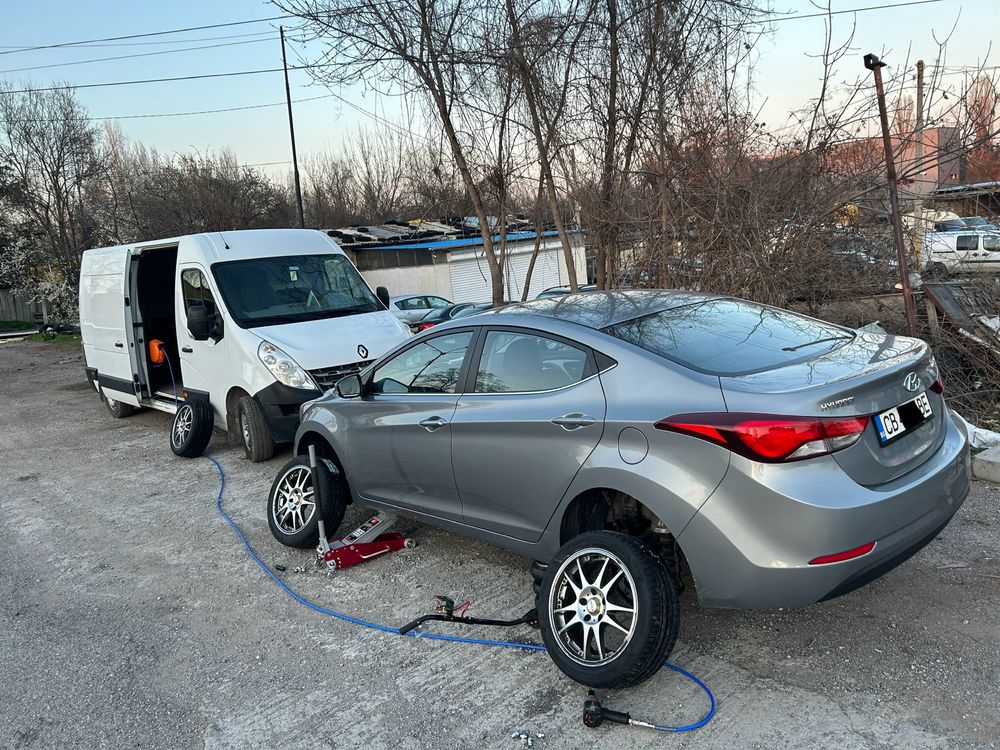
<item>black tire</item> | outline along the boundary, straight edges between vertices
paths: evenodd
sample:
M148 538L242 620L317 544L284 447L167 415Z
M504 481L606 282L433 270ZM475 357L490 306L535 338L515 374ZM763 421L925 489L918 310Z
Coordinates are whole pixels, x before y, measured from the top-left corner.
M119 419L127 418L138 411L138 407L128 404L108 396L102 391L101 396L108 411L114 418Z
M211 440L214 424L214 412L209 402L205 400L187 400L180 404L172 422L170 434L170 446L173 453L181 457L194 458L202 455Z
M540 627L547 650L557 667L573 680L596 688L622 688L637 685L653 676L663 665L673 648L679 628L677 589L668 570L646 545L632 537L609 530L581 533L562 546L548 566L537 601ZM591 634L596 631L602 645L601 652L592 646L592 635L583 636L589 626L582 618L588 618ZM623 611L612 613L604 608L609 604L633 608L631 615ZM623 574L611 579L615 567L621 568ZM578 560L584 575L584 581L575 568ZM600 583L611 584L607 591L601 591ZM556 611L565 608L576 608L566 614ZM623 635L619 629L627 627L629 635ZM556 634L559 628L565 628L563 636ZM610 619L619 627L608 626ZM601 569L606 560L609 569Z
M272 535L284 545L299 548L309 548L318 544L318 517L314 505L296 516L296 508L301 507L303 496L309 499L313 486L313 479L307 456L299 456L287 462L278 473L273 482L268 497L265 512ZM325 459L318 459L317 466L318 485L322 495L325 530L328 536L333 535L342 523L350 494L346 484L333 463ZM293 504L282 514L281 507L289 503Z
M274 455L275 444L265 419L256 401L251 396L244 396L239 399L237 410L237 424L242 443L247 459L253 462L260 462L268 460Z
M537 598L541 591L544 577L548 567L546 563L539 561L533 561L530 567L530 572L532 579L532 588Z

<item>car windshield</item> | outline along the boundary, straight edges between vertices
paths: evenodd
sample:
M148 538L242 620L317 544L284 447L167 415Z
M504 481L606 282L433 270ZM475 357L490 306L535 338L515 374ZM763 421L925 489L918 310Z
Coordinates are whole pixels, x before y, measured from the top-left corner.
M347 257L340 253L250 259L213 264L212 269L225 303L237 324L244 328L307 321L377 311L382 306Z
M734 376L772 369L827 353L853 339L854 334L845 329L791 312L733 299L719 299L670 309L609 326L602 330L611 335L695 370L721 376Z

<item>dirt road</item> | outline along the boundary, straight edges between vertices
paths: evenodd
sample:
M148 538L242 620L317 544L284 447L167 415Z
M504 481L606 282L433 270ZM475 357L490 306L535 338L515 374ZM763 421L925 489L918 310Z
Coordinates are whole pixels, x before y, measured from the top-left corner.
M1000 488L980 483L943 535L907 563L868 587L832 602L792 611L719 611L699 608L691 590L684 596L680 640L671 660L705 679L719 699L719 714L707 728L687 735L663 735L619 726L588 731L580 722L585 689L563 677L544 655L391 637L319 616L290 600L254 565L214 508L219 476L210 461L176 459L167 448L168 415L147 411L126 420L112 420L83 380L83 361L75 347L0 343L0 629L0 747L518 748L513 731L542 732L534 748L622 747L845 748L995 748L1000 736ZM328 578L317 572L293 573L311 557L273 542L262 513L269 484L286 455L254 466L217 436L210 448L227 472L225 504L267 564L284 563L283 579L308 598L353 615L399 626L430 607L435 593L474 599L473 613L517 616L531 605L528 559L417 524L402 525L421 545ZM666 672L638 689L608 694L606 704L664 723L688 723L706 710L704 697L681 677ZM457 631L441 625L435 631L492 637L496 631ZM537 639L526 627L503 636ZM359 521L362 510L352 509L347 522Z

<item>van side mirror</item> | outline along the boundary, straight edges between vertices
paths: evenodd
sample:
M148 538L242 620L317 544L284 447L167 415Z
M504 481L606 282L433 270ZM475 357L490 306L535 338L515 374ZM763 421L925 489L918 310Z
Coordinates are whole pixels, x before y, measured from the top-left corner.
M340 379L336 384L335 389L338 396L346 399L360 397L362 390L362 384L360 375L354 374Z
M187 324L188 330L194 340L201 341L205 341L210 338L212 331L215 326L214 316L210 317L206 308L204 305L192 305L187 312Z
M383 286L378 286L376 289L376 297L381 301L387 311L390 307L390 296L387 287Z

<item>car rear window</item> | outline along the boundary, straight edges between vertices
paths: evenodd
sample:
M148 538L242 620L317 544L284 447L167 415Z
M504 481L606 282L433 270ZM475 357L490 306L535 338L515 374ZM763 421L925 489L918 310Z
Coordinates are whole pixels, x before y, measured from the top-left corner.
M735 376L768 370L828 353L855 336L848 330L791 312L735 299L721 299L683 306L651 314L606 327L603 332L695 370L719 376Z

